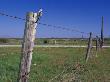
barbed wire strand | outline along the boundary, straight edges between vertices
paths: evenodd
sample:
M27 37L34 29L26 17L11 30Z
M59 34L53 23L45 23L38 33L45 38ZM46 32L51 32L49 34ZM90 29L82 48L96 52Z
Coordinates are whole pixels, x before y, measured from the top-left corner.
M90 33L83 32L75 29L65 28L67 27L53 25L44 23L39 23L41 22L37 23L44 26L56 28L69 31L76 32L83 34L89 35ZM9 15L2 12L0 12L0 15L12 18L21 20L26 21L26 19L15 16ZM98 35L94 34L92 35L96 36Z
M48 82L52 82L53 80L57 78L69 69L74 65L70 66L62 71L62 72L57 75L48 81Z

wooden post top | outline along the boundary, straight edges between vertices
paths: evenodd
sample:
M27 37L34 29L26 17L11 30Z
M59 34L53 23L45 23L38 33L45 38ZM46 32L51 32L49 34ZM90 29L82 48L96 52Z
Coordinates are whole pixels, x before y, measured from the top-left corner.
M26 21L32 21L36 23L37 19L40 19L38 18L42 16L42 9L40 9L37 13L31 12L27 12Z

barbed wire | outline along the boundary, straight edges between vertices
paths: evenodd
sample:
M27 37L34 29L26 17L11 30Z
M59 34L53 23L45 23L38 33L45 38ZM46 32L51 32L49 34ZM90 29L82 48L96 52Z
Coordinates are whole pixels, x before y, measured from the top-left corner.
M19 19L25 21L27 19L25 19L15 16L10 15L0 12L0 15L10 17L10 18Z
M39 22L37 23L44 26L56 28L69 31L76 32L83 34L89 35L90 33L83 32L75 29L71 29L66 27L53 25ZM6 14L7 13L0 12L0 15L12 18L21 20L26 21L26 19L19 17ZM96 34L92 34L92 35L97 36Z
M81 71L83 72L85 70L83 69L84 65L81 65L79 62L76 62L74 65L73 64L68 66L68 67L64 67L64 70L62 72L50 79L49 80L48 82L53 82L55 79L58 79L60 76L63 76L65 73L68 73L71 72L74 75L75 78L74 78L74 81L78 81L78 82L81 81L81 79L77 77L79 77L80 74L79 73ZM81 70L79 71L79 69ZM63 79L60 79L63 80ZM80 80L78 81L78 80ZM69 81L68 82L69 82Z
M71 29L66 27L61 26L57 26L49 24L43 23L39 23L39 24L50 27L59 28L65 30L70 31L74 32L72 31L77 32L83 34L88 34L90 33L83 32L75 29Z

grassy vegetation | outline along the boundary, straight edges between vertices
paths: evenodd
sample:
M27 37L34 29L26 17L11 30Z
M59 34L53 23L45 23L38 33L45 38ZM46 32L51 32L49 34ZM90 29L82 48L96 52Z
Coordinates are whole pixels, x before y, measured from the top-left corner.
M66 39L58 39L44 38L39 38L35 40L35 44L42 45L56 45L54 44L59 45L87 45L88 41L88 39L87 38L83 39L79 38L74 39L76 38ZM20 45L22 43L22 39L18 38L0 38L0 44L5 44L16 45ZM110 39L108 38L107 37L104 41L104 45L110 45ZM97 44L96 43L95 39L93 39L93 45Z
M22 40L21 39L13 38L0 38L0 44L4 44L9 45L7 44L13 45L17 45L21 44Z
M47 82L51 79L55 77L55 76L59 74L64 70L66 71L64 72L52 81L50 82L68 82L67 80L75 79L75 82L80 82L78 81L85 82L110 82L110 48L104 49L98 53L98 57L95 57L95 53L93 52L92 51L93 56L87 63L84 61L86 49L84 48L35 48L34 50L32 64L30 76L30 81L28 82ZM8 48L0 48L0 82L16 82L17 76L18 75L20 52L21 51L20 48L10 48L6 47ZM72 82L70 80L69 82Z

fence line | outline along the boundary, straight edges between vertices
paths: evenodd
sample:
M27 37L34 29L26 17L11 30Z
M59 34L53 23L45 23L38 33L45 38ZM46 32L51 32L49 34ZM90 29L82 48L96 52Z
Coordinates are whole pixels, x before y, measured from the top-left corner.
M24 33L27 33L25 35L27 36L24 37L25 41L24 39L24 43L23 49L24 47L24 52L21 52L26 54L23 55L24 57L23 61L21 62L21 66L22 68L24 69L20 71L21 72L20 76L19 80L20 78L19 82L21 82L22 79L22 82L27 82L27 78L29 78L29 75L28 75L30 71L31 59L30 55L31 57L32 55L33 45L35 37L35 34L32 33L35 33L36 32L31 30L34 30L32 29L36 30L35 29L34 27L33 29L29 28L31 29L30 30ZM87 34L88 36L89 33L84 32L77 30L64 27L60 26L52 25L51 24L39 23L39 24L50 27L58 28L69 31L77 32L83 34ZM90 36L88 46L86 57L86 61L88 61L90 57L92 46L93 48L92 43L92 33L90 33ZM6 14L0 12L0 15L5 16L16 19L20 19L21 20L30 22L30 21L27 20L16 16L13 16ZM72 67L71 65L70 67L69 67L61 72L61 73L56 76L50 80L48 81L50 82L57 78L66 71ZM34 23L38 22L39 19L37 19L36 22L33 23L33 22L31 19L31 23L25 23L30 25L28 26L30 27L33 27L34 26ZM22 66L23 66L22 63L24 62L24 65L25 68L24 68ZM24 58L27 58L30 57L30 59L26 59ZM25 63L27 66L28 67L25 67ZM28 61L24 61L24 60L25 59L25 60L29 60ZM30 36L29 37L30 34L32 35ZM28 37L29 41L27 39ZM24 44L26 43L27 43L29 44ZM31 25L33 24L33 26ZM28 27L25 28L28 28L29 29ZM27 32L31 32L29 33ZM94 33L93 35L95 35ZM25 49L26 47L26 51ZM97 40L98 42L98 39ZM27 68L29 69L26 69Z

